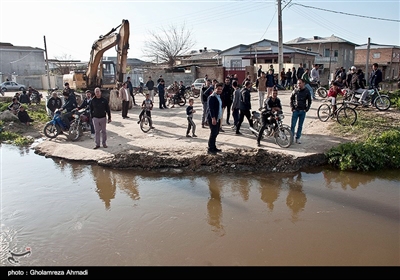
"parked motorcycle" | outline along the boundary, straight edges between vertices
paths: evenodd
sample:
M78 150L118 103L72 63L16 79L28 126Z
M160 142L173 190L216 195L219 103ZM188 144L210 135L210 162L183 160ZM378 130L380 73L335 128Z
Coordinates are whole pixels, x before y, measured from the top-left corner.
M70 124L65 124L62 119L61 117L61 113L62 113L60 109L56 109L53 118L45 125L44 130L44 132L45 136L51 139L55 138L59 135L63 133L63 131L67 132L69 130Z
M185 96L181 95L177 96L173 93L169 93L167 94L166 105L167 107L171 107L177 104L182 107L183 106L186 104L186 100Z
M74 141L78 140L81 135L82 135L84 131L86 131L90 130L89 117L89 109L85 108L87 109L75 110L72 115L73 119L73 120L70 124L70 126L68 132L68 139L72 141Z
M41 99L43 97L41 93L37 92L33 92L30 97L31 103L36 103L34 104L40 105Z
M265 139L267 137L274 137L276 144L283 148L289 148L293 141L293 135L289 126L283 124L284 115L282 111L275 111L269 118L269 123L265 129L263 133L262 139ZM255 111L252 112L253 127L250 127L250 130L258 137L260 131L263 125L262 120L262 114L266 114L267 112L263 110L262 113Z

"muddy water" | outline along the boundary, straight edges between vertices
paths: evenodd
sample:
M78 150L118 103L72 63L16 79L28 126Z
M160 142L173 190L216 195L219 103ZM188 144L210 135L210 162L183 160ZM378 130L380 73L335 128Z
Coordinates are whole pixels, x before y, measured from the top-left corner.
M400 264L399 226L400 172L382 172L371 174L358 174L320 169L311 170L290 174L200 174L192 175L113 170L100 167L49 159L36 155L30 148L22 149L2 144L0 153L1 165L1 265L46 266L138 266L159 265L172 266L179 265L252 266L311 265L364 266L369 265L383 266ZM20 257L12 255L9 250L14 253L28 253Z

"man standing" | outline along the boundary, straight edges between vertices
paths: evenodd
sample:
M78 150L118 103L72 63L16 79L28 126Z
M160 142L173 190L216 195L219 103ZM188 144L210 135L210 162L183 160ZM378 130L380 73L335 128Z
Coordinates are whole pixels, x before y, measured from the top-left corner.
M257 74L258 79L260 77L262 72L263 72L262 69L262 65L259 65L259 68Z
M303 65L304 64L300 63L298 68L297 71L297 79L301 79L304 73L304 70Z
M220 121L222 117L222 101L220 97L223 87L223 83L217 83L213 92L208 98L207 102L208 104L208 110L207 119L209 124L210 130L210 134L208 142L208 153L215 154L222 151L216 147L216 139L220 129Z
M201 89L201 93L200 94L202 101L203 108L202 121L202 128L205 128L205 125L208 124L207 117L208 101L207 103L208 98L212 93L214 89L214 88L210 79L208 79L205 84Z
M314 83L318 83L320 80L319 73L318 68L319 70L319 65L315 64L314 65L314 66L311 71L311 74L310 81Z
M382 80L382 73L380 69L378 69L378 63L374 63L372 66L372 71L370 75L369 82L369 88L371 89L379 87L379 84Z
M129 108L129 95L127 86L127 82L123 82L122 86L119 91L119 97L122 101L122 115L123 119L129 118L129 116L127 116Z
M110 108L107 100L101 96L101 91L99 87L96 87L94 93L95 91L95 96L92 100L89 105L92 118L95 131L95 141L96 145L94 149L100 148L100 134L102 137L102 143L104 148L107 148L106 140L107 140L106 124L107 124L106 116L108 116L108 123L112 122L111 121L111 117Z
M167 109L165 102L165 81L161 78L157 86L158 90L159 100L159 108L162 109Z
M227 117L226 122L229 126L230 125L229 120L230 116L230 112L232 103L232 95L233 89L230 83L230 79L228 76L226 79L225 77L225 82L220 98L221 96L222 104L222 116L221 121L220 132L224 132L224 130L222 128L223 115L225 111L225 108L227 111Z
M259 102L259 108L262 110L265 97L265 95L267 87L267 79L264 72L263 71L258 79L257 78L256 85L257 90L258 88Z
M150 98L154 104L154 82L151 78L151 76L149 76L145 86L145 88L146 86L150 95Z
M298 79L297 84L297 89L293 90L292 94L290 98L290 105L292 112L291 127L291 131L295 138L295 143L302 144L300 139L302 131L303 124L306 116L306 112L308 112L311 106L312 101L310 91L305 87L305 83L303 79ZM295 128L298 120L298 127L295 135Z
M134 105L136 106L136 104L133 92L133 86L131 80L131 78L129 77L127 77L127 82L126 80L128 91L129 89L129 93L132 98L133 104Z
M245 88L241 90L240 114L240 116L239 121L236 128L236 134L239 135L241 134L240 129L242 123L244 119L245 116L249 122L250 127L253 127L253 121L251 118L250 109L251 111L251 100L250 91L251 83L252 82L248 81L245 84Z

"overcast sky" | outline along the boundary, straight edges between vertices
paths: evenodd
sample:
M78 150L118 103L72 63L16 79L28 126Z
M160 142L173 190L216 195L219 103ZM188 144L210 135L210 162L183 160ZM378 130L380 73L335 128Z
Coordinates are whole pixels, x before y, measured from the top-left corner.
M242 1L229 0L223 1L80 1L73 0L67 1L56 0L48 1L38 1L0 0L0 42L6 42L18 46L27 46L44 48L44 35L46 39L49 59L56 58L65 58L85 61L89 60L91 46L96 39L121 23L123 18L130 21L130 47L127 57L147 60L143 55L144 42L151 39L148 35L149 31L158 32L162 27L167 28L171 25L178 26L185 24L186 28L192 32L195 43L194 49L206 48L223 50L241 44L249 44L265 39L278 41L278 21L276 0L254 1L250 0ZM327 37L334 35L356 44L366 44L369 36L374 44L400 45L400 0L376 1L360 0L304 1L298 0L286 1L282 0L282 7L289 2L282 12L283 32L283 43L299 37L310 38L314 36ZM116 56L115 49L110 49L105 55Z

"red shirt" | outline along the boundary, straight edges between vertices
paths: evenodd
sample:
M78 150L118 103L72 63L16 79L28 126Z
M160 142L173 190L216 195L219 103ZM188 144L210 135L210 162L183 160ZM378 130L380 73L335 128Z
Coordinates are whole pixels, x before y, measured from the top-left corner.
M343 97L343 93L344 94L340 88L336 88L338 89L336 90L335 91L333 87L331 87L328 92L328 97L334 97L336 98L338 94L342 95Z

